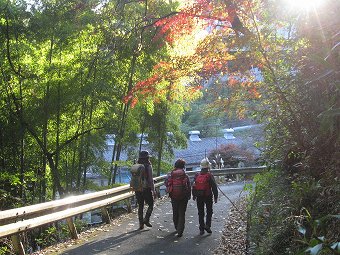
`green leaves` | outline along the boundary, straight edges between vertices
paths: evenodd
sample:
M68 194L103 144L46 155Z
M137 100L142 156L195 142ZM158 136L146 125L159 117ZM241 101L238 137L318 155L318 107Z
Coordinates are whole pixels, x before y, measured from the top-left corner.
M306 233L306 228L304 226L300 225L298 226L297 227L298 232L302 234L304 237Z
M339 249L339 242L332 243L323 235L318 235L330 226L329 224L330 220L340 220L340 215L327 215L319 219L313 220L311 216L308 211L304 207L301 211L306 213L305 223L304 225L300 224L296 226L299 233L303 235L303 239L301 241L304 245L309 246L300 254L308 254L315 255L319 254L323 251L327 251L331 250L336 251ZM306 232L308 227L308 233Z
M318 244L305 250L305 252L311 254L311 255L315 255L319 254L323 247L323 246L322 242L321 244Z
M333 117L340 116L340 108L335 108L337 109L329 109L319 114L318 117L319 118Z
M337 252L340 253L340 242L336 242L332 244L331 245L331 249L332 249Z
M126 127L118 127L124 114L121 110L123 104L122 99L137 81L148 76L153 66L166 54L165 47L161 49L151 40L156 30L152 25L153 19L145 20L145 11L152 12L147 15L157 17L171 10L167 2L135 2L127 3L120 1L65 1L43 0L38 3L32 2L29 10L24 1L2 1L0 11L0 29L5 32L0 34L0 105L0 153L2 173L8 173L6 180L9 184L7 188L17 195L34 202L52 198L54 186L61 195L65 189L69 192L84 190L86 186L85 174L88 168L104 168L104 164L98 158L104 149L104 133L115 133L117 138L123 128L128 134L141 128L135 121L127 121ZM155 107L153 100L146 100L148 112L154 113ZM125 147L133 143L136 139L119 137ZM101 4L100 10L93 11L97 4ZM132 65L132 58L137 59Z

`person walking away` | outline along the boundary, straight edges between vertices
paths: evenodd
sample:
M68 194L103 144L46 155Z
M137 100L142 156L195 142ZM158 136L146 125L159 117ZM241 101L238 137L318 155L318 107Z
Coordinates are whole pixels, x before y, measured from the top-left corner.
M204 235L204 229L208 233L212 233L211 226L211 222L213 211L213 199L216 204L218 197L218 192L216 183L214 177L210 171L210 164L209 159L205 158L200 162L201 171L195 175L193 183L192 190L193 200L196 200L198 212L199 220L199 225L200 235ZM206 207L206 219L204 222L205 212Z
M153 227L150 223L150 218L153 210L154 204L154 200L156 196L153 178L153 170L152 165L150 161L150 155L148 151L144 150L139 152L139 158L136 164L131 167L131 177L130 186L135 192L136 197L138 205L138 209L139 229L143 229L145 225L149 227ZM146 213L144 218L144 206L145 202L148 206Z
M185 172L185 161L182 159L178 159L174 165L174 169L167 176L165 182L166 190L169 194L171 200L173 215L173 221L175 228L177 232L177 237L182 237L185 226L185 213L187 208L188 200L190 200L191 194L191 190L189 177Z

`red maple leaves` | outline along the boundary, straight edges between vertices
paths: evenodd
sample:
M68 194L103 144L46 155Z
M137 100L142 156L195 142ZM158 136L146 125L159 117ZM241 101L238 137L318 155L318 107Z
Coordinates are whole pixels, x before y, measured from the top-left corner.
M213 29L217 27L231 28L233 23L238 19L235 6L231 2L225 1L228 3L216 2L208 0L196 0L192 5L188 5L179 12L173 13L173 15L168 16L157 21L155 24L156 27L160 28L159 32L156 38L163 36L165 36L165 40L169 43L173 43L176 39L180 38L183 34L187 34L192 32L197 26L201 26L202 29Z
M228 61L235 59L229 52L231 47L226 47L223 37L229 32L223 33L223 31L233 31L237 33L245 31L238 15L236 5L230 0L222 1L200 0L196 0L193 4L188 4L178 12L173 13L160 19L153 25L158 28L158 33L153 39L163 38L171 45L184 35L190 34L200 29L208 31L210 37L215 30L215 38L221 37L215 42L212 40L208 40L197 48L195 57L190 61L183 61L179 58L176 63L162 61L155 65L151 76L144 80L137 82L136 84L124 99L124 102L130 102L132 106L137 102L137 98L148 96L155 96L155 101L159 93L165 93L165 86L159 84L178 82L182 77L199 75L203 78L224 73L230 73ZM230 78L227 84L233 86L242 83L242 80ZM254 85L249 88L249 94L253 97L258 97L258 93ZM242 64L240 60L234 67L248 68L248 62L243 60ZM241 0L237 2L238 7L243 4L245 6L248 1ZM192 89L196 92L199 86L196 86ZM243 82L248 83L251 81L248 80ZM196 64L201 62L201 66Z

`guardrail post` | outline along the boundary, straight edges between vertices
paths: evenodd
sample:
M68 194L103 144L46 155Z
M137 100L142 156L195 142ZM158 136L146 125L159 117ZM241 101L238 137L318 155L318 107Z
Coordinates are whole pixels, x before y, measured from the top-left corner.
M106 224L110 224L111 220L110 216L106 208L107 207L101 207L101 211L103 219L104 220Z
M20 240L20 235L18 234L14 235L12 235L11 238L14 250L16 254L21 255L25 255L25 251L21 241Z
M72 239L78 239L78 236L76 228L72 217L66 219L70 232L71 236Z
M130 213L132 212L131 200L129 198L125 200L127 208L127 212Z
M160 192L160 187L156 187L155 191L156 189L156 194L157 198L160 198L161 197Z

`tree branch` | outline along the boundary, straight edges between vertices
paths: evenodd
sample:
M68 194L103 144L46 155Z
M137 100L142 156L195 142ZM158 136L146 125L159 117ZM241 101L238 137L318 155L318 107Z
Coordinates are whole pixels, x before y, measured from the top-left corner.
M276 93L279 99L281 99L285 104L286 108L290 114L293 119L293 125L298 131L299 135L297 137L298 142L299 141L300 145L304 146L304 142L301 136L302 133L301 126L298 124L299 122L295 112L294 111L291 106L291 104L288 100L285 94L281 89L278 83L278 78L277 80L276 74L268 58L267 54L262 45L262 40L261 38L259 29L256 22L255 16L251 8L250 7L251 16L255 27L258 43L259 49L265 61L265 63L272 77L274 86L274 90Z
M55 151L51 153L51 155L55 155L56 154L65 147L73 141L77 139L79 137L86 134L91 132L93 130L99 130L105 128L103 127L94 127L80 133L76 132L73 136L60 145Z
M20 77L24 79L30 78L34 78L38 77L36 75L24 76L23 76L19 70L16 70L16 69L13 62L11 58L10 47L10 42L9 27L9 23L7 13L5 18L6 26L5 34L6 38L6 57L9 63L10 67L15 74Z

